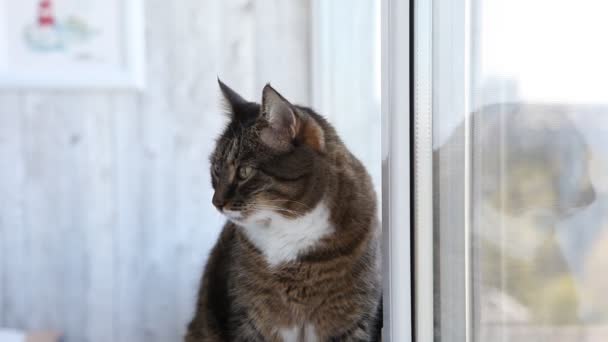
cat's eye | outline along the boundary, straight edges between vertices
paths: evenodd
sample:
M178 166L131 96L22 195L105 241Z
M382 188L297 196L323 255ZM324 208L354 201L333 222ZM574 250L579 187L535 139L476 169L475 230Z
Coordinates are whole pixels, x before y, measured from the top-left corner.
M216 175L216 178L219 174L221 170L221 168L219 164L215 164L213 165L213 169L212 171L215 177Z
M247 179L252 174L253 170L254 169L250 166L243 166L238 168L238 178L242 180Z

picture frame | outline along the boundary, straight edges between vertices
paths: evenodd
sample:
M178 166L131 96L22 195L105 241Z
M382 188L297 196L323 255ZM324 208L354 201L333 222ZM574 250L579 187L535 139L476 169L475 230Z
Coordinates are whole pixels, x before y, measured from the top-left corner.
M144 5L142 0L0 0L0 89L70 89L94 88L143 89L145 81Z

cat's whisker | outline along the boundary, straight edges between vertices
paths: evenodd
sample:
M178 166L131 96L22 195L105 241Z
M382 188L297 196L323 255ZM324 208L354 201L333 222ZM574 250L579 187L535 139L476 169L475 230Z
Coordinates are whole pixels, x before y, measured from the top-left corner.
M312 209L308 205L302 202L297 201L293 200L285 199L276 199L272 200L264 200L267 202L280 202L289 203L293 203L306 207L306 209Z
M289 213L295 215L299 215L299 213L293 210L276 206L266 205L252 205L248 207L247 206L247 210L271 210Z
M296 211L285 208L280 207L276 206L262 205L256 205L251 207L253 209L267 209L283 211L289 212L296 213Z

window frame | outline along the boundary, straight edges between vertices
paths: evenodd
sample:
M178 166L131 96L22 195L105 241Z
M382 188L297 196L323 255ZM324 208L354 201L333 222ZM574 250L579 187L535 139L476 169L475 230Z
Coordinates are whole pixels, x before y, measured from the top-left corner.
M411 86L411 1L383 0L381 6L382 44L382 77L382 188L383 206L382 211L384 259L384 319L383 340L388 341L412 341L417 337L413 333L420 321L415 320L412 279L413 261L412 250L412 163L411 121L412 117Z
M433 129L434 94L438 91L445 91L437 81L433 72L438 63L448 63L451 57L459 55L466 63L464 34L469 26L465 26L451 33L453 40L436 41L435 31L450 29L444 25L437 28L433 20L439 11L465 11L471 0L381 0L381 99L382 121L382 201L384 322L383 341L432 341L436 338L434 303L435 259L434 252ZM311 36L312 47L311 60L313 75L312 101L318 108L327 108L331 102L329 85L331 46L323 28L336 9L336 4L329 4L321 0L313 0L311 8L312 27ZM466 341L470 341L470 307L467 306L460 317L453 317L459 330L452 336ZM451 86L463 84L466 69L452 71L447 77ZM459 255L454 272L470 272L466 267L468 255ZM455 233L458 241L468 247L466 230L462 229ZM438 43L442 44L441 49L450 53L438 57L433 49ZM461 25L469 19L464 15L458 22L451 22L447 25ZM468 290L463 294L469 303Z
M472 26L472 0L384 0L382 10L382 55L383 171L383 211L385 262L385 341L433 341L438 337L465 342L472 341L471 278L470 192L471 168L471 140L469 116L470 108L471 61L475 56L470 55ZM433 117L449 107L465 120L463 198L464 219L455 231L446 235L458 247L449 271L436 267L436 229L434 181L434 134ZM451 308L446 314L452 323L443 330L435 325L439 314L445 314L436 297L435 286L447 276L447 282L458 282L456 290L460 295L451 294L447 306ZM440 278L434 279L436 272L441 274ZM449 15L451 20L443 20Z

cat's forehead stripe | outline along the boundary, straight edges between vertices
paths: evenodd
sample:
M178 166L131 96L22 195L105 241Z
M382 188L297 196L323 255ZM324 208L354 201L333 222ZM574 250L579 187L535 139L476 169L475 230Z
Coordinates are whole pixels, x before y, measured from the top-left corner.
M240 147L240 143L239 139L236 137L230 141L229 147L225 150L224 159L226 161L231 162L235 160L238 156L238 154Z

